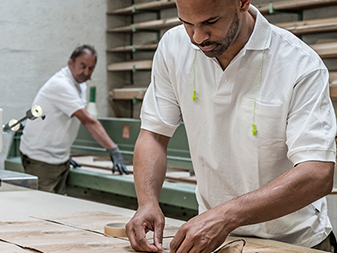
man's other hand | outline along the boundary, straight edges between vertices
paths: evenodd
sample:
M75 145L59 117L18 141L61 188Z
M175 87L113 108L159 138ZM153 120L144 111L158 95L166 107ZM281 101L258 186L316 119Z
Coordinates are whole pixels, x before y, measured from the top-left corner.
M81 167L81 164L80 164L74 160L73 160L71 156L70 155L69 160L71 166L72 164L73 168Z
M129 174L128 170L127 169L123 158L117 145L115 147L108 149L109 154L112 162L113 163L112 172L113 173L114 173L116 169L116 167L121 175L124 174L122 173Z

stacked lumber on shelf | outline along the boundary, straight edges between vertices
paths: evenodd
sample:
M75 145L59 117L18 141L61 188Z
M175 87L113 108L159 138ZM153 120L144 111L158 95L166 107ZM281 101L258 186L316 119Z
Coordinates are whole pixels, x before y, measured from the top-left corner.
M273 3L256 6L262 14L271 14L284 11L298 11L317 8L337 5L337 0L287 0ZM337 32L337 18L320 19L281 23L275 24L297 35L320 33L327 32ZM107 31L113 33L132 33L142 31L156 31L169 29L182 23L177 17L170 18L137 23L127 26L108 29ZM134 15L142 12L151 10L158 11L175 7L175 1L169 0L160 0L141 4L137 4L107 13L109 15ZM142 61L132 61L109 64L108 71L124 71L151 70L152 66L152 60L144 60ZM319 54L321 58L337 58L337 42L330 42L328 43L321 43L310 46ZM157 48L157 43L137 45L130 45L108 49L107 52L122 52L153 51ZM135 97L133 93L137 92L137 99L142 99L141 94L145 94L146 87L141 91L136 91L132 89L118 89L113 90L114 97L117 99L131 99ZM337 99L337 72L331 72L330 80L331 88L331 95L332 99Z
M137 88L132 88L128 87L130 88L121 88L111 89L109 92L110 97L115 100L130 100L134 99L141 100L143 99L147 88L143 87Z
M175 7L175 1L173 0L158 0L160 1L146 2L148 3L135 4L131 6L125 8L119 9L109 12L106 13L109 15L131 15L144 12L145 11L149 11L149 10L153 11L157 11L161 10Z
M296 10L304 10L322 7L337 5L337 0L291 0L287 1L283 1L267 4L262 5L258 5L256 6L262 14L271 14L279 11Z
M281 23L276 24L276 25L289 31L297 35L310 34L315 33L332 32L337 31L337 18L329 18L325 19L309 20L293 22Z
M321 58L336 58L337 56L337 42L330 42L328 43L322 43L311 45L310 46L319 54Z
M176 17L174 18L162 19L158 20L146 21L148 22L135 23L127 26L108 29L107 32L122 33L130 33L139 31L150 30L158 30L169 29L183 23Z
M333 100L337 100L337 71L335 72L330 72L330 80L329 78L330 84L330 98Z
M107 69L110 71L126 71L145 70L150 70L152 67L152 60L140 60L138 61L132 61L113 63L108 65Z

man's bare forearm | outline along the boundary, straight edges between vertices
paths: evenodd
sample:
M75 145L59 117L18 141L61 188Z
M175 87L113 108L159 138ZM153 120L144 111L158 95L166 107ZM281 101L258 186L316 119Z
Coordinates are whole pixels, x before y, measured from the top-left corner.
M97 119L96 122L91 122L93 123L84 125L87 130L89 131L92 136L100 145L106 149L108 149L112 147L115 147L116 145L109 136L101 124Z
M169 141L169 137L164 136L156 134L150 132L145 130L141 130L135 146L134 157L134 175L135 187L139 204L140 206L149 203L158 203L162 185L165 178L167 163L166 155L167 153L167 146Z
M84 108L77 111L72 115L76 117L77 117L83 125L89 132L96 141L103 147L107 149L111 148L116 146L116 145L107 133L100 122L95 118L91 115L90 116L89 112Z
M323 197L331 192L333 184L333 178L334 164L329 162L305 162L298 165L269 183L258 190L248 193L232 200L219 206L225 216L233 218L229 230L232 230L238 227L267 221L278 218L298 210Z

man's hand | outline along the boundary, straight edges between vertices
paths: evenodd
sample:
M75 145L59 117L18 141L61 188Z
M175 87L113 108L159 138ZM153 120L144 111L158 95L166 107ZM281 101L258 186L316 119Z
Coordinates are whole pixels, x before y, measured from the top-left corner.
M71 166L72 164L73 168L81 167L81 164L80 164L74 160L73 160L71 156L70 155L69 160Z
M145 206L139 207L137 211L131 220L127 223L126 228L126 232L131 244L132 248L137 251L153 252L162 251L163 249L162 243L163 235L163 231L165 223L164 216L158 204L154 205L149 204ZM154 232L154 241L152 245L146 238L146 234L149 230Z
M181 252L211 252L219 247L223 243L230 232L231 229L228 229L225 219L224 220L225 215L221 208L216 207L201 214L191 219L183 225L180 228L173 239L170 244L170 253Z
M126 164L125 166L124 160L117 145L113 148L111 148L107 150L109 153L111 160L113 164L112 171L112 173L114 173L116 168L116 166L118 170L121 175L124 173L127 174L129 174L128 170L126 168Z

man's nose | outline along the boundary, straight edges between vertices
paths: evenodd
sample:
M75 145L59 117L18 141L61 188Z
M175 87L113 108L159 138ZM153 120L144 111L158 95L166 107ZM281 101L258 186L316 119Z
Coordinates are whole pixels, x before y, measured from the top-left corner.
M90 72L89 68L85 68L84 71L84 73L87 77L90 73Z
M198 44L200 44L208 39L209 39L209 35L207 31L202 27L195 27L193 37L194 42Z

